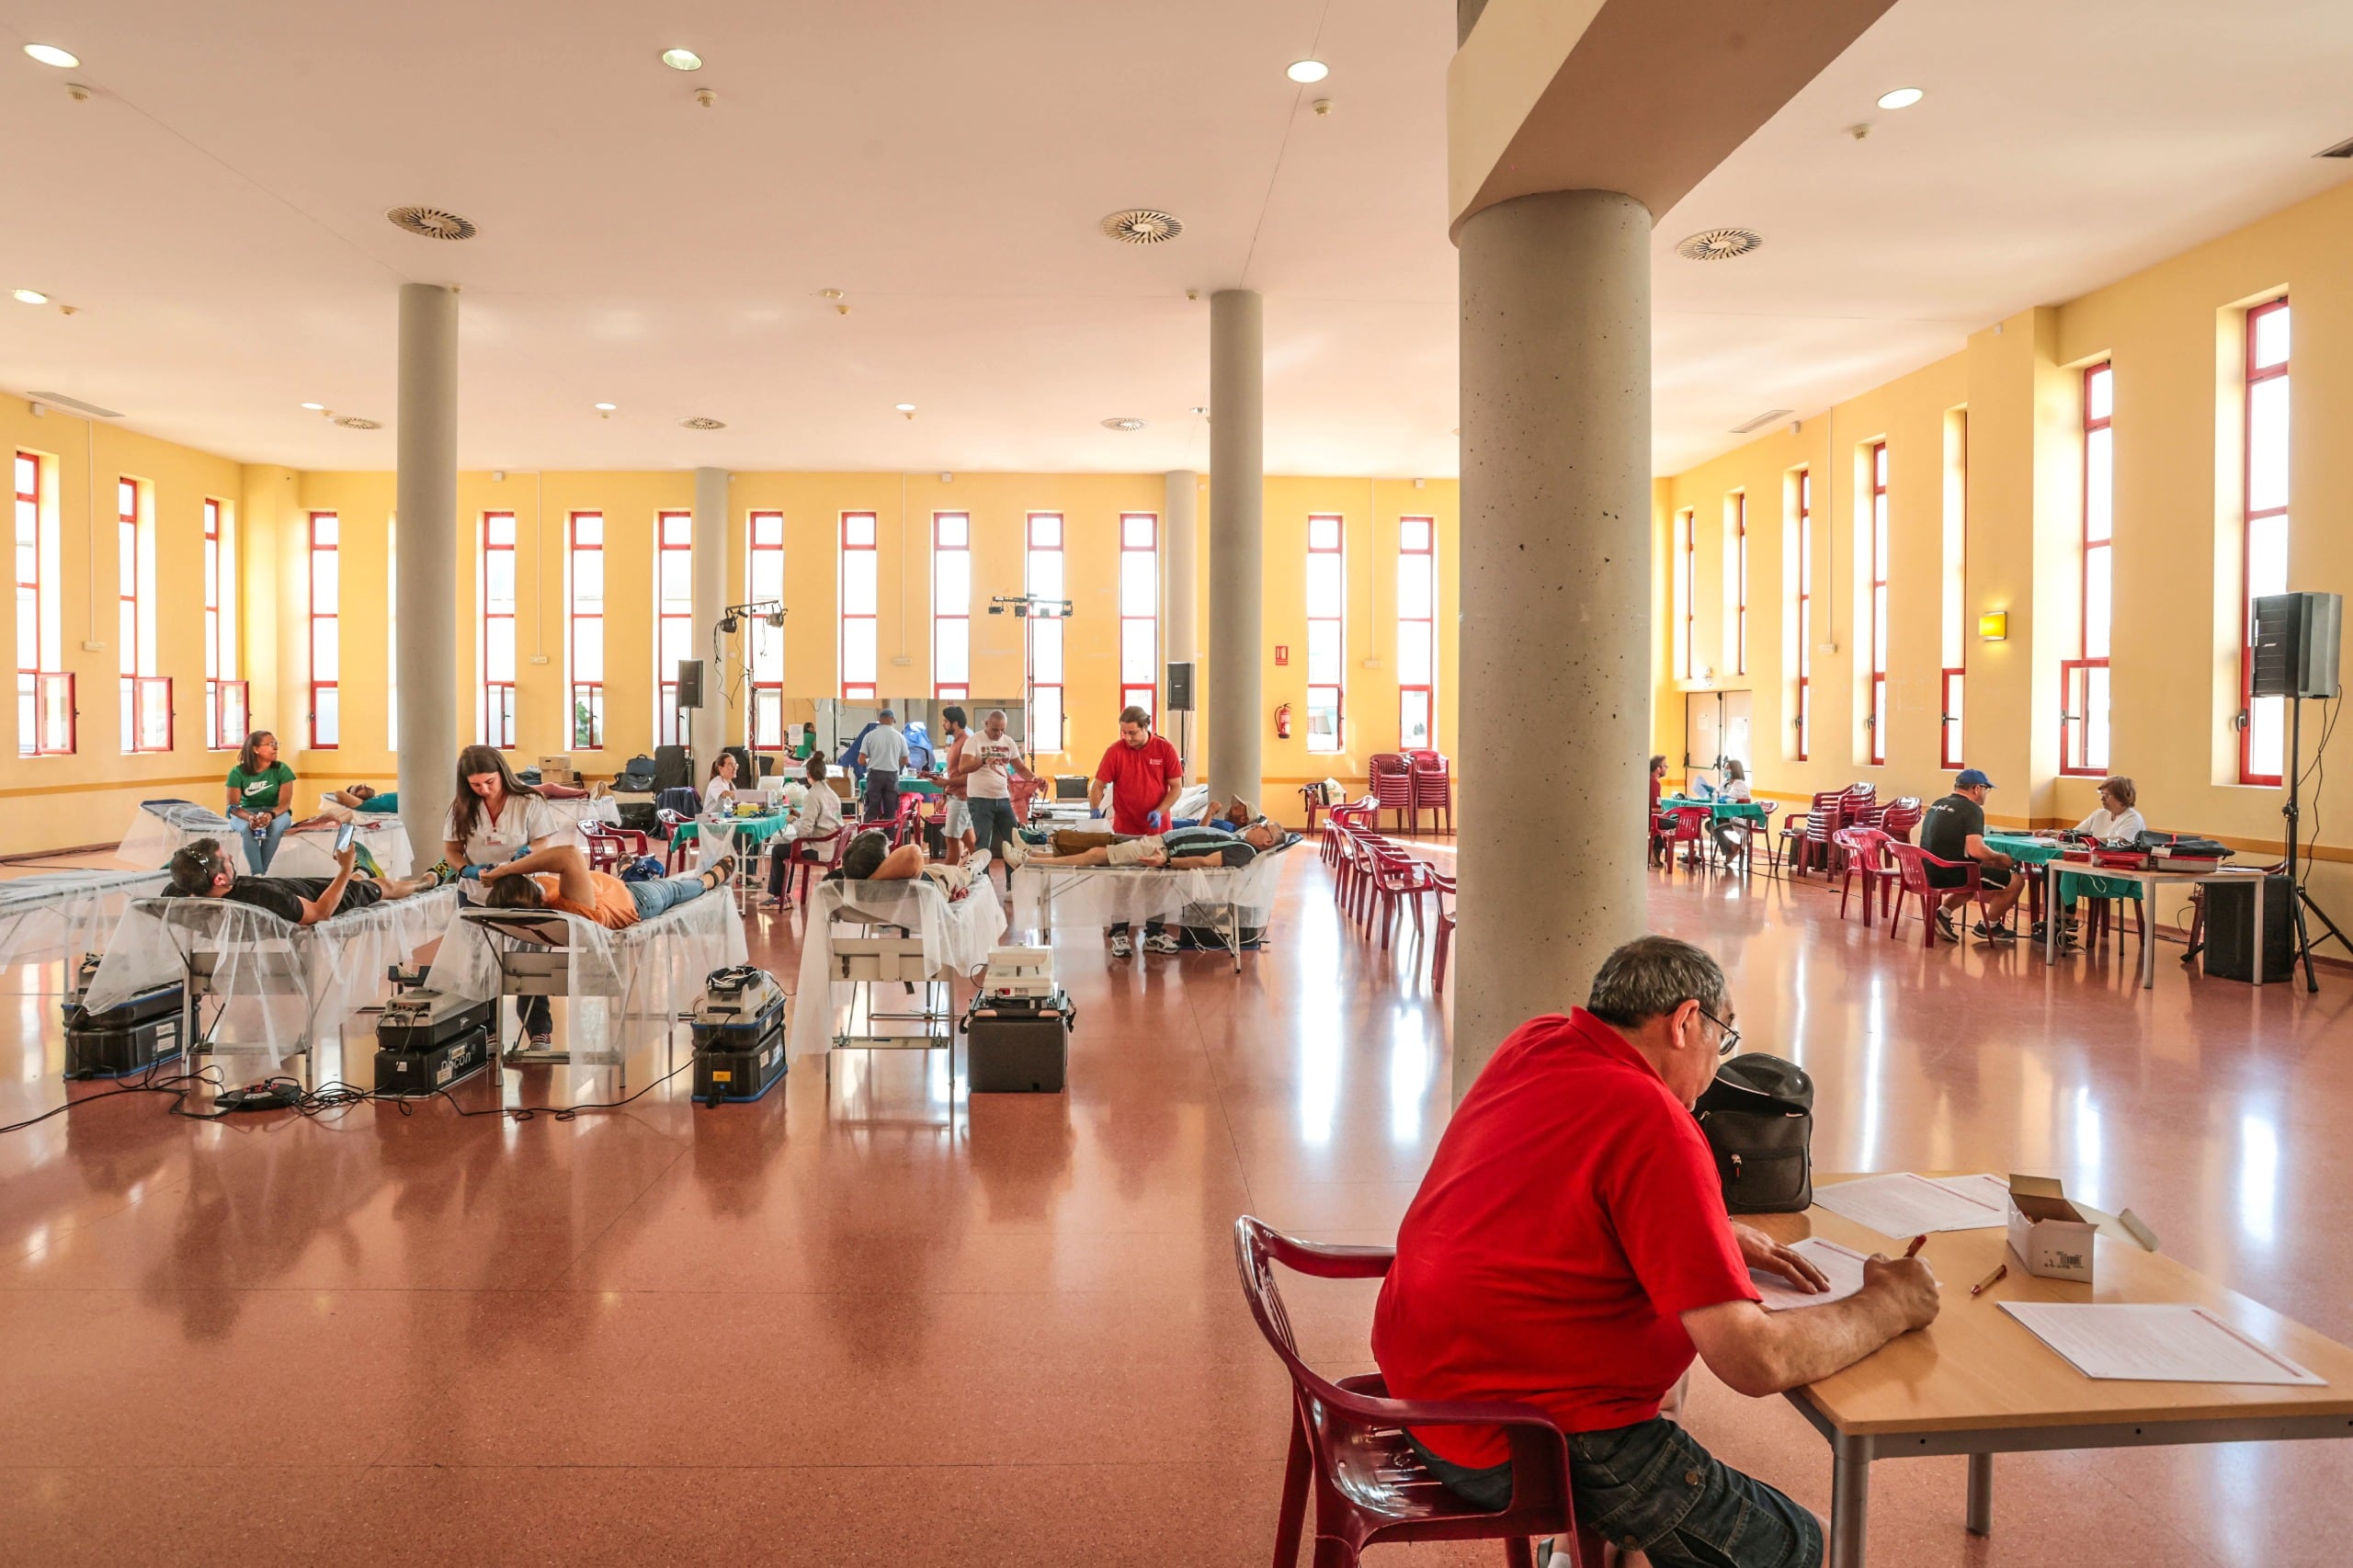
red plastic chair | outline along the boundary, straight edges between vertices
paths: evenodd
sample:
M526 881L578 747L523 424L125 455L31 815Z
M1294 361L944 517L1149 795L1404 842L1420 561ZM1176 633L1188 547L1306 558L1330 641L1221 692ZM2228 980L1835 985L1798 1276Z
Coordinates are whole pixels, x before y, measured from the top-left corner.
M1840 890L1839 916L1846 919L1849 893L1858 874L1862 878L1862 915L1867 926L1873 923L1874 896L1881 906L1892 904L1898 870L1886 858L1891 835L1877 828L1865 826L1841 829L1835 840L1847 853Z
M1431 874L1432 889L1437 908L1436 932L1432 946L1432 991L1434 995L1443 989L1446 970L1456 924L1456 912L1447 902L1457 897L1457 884L1454 877L1433 870Z
M1374 754L1370 760L1370 785L1377 805L1373 825L1378 826L1378 811L1395 811L1400 832L1418 831L1418 812L1415 809L1412 778L1406 758L1401 754ZM1412 818L1412 827L1406 825L1409 813Z
M1704 856L1713 812L1706 806L1679 806L1662 812L1660 816L1660 836L1665 849L1666 864L1671 875L1677 845L1688 846L1685 852L1687 869L1696 871Z
M665 845L665 872L675 873L682 868L689 853L688 845L697 841L693 838L681 843L678 837L679 830L690 824L693 820L676 811L657 810L656 816L658 829ZM698 826L697 840L700 835Z
M1916 828L1924 814L1921 800L1916 797L1901 797L1888 804L1878 825L1893 839L1909 843L1912 831Z
M1374 849L1373 888L1380 903L1382 950L1388 950L1399 904L1408 902L1417 938L1425 932L1421 897L1435 891L1431 864L1388 845Z
M650 836L642 832L598 822L589 822L582 824L582 834L591 869L616 874L628 858L651 855Z
M1245 1214L1235 1221L1235 1246L1245 1295L1261 1332L1291 1374L1294 1417L1273 1559L1276 1568L1296 1565L1311 1488L1314 1496L1314 1568L1354 1568L1369 1545L1421 1540L1501 1540L1511 1568L1533 1568L1532 1537L1570 1536L1575 1543L1563 1568L1601 1568L1600 1537L1574 1522L1564 1438L1552 1420L1536 1406L1515 1403L1412 1402L1392 1399L1378 1373L1328 1381L1304 1363L1297 1350L1272 1266L1323 1278L1384 1278L1395 1256L1389 1248L1325 1245L1294 1241ZM1452 1494L1428 1471L1405 1437L1404 1427L1499 1426L1510 1447L1511 1503L1491 1513Z
M787 847L793 857L787 866L787 892L792 892L798 902L805 903L811 883L838 865L856 829L847 824L828 834L797 841ZM797 892L792 889L797 880Z
M1978 864L1974 860L1956 862L1931 856L1915 845L1889 841L1883 846L1895 859L1900 878L1889 915L1888 937L1895 940L1906 896L1913 898L1924 927L1924 947L1934 948L1938 933L1933 915L1942 898L1953 889L1934 887L1927 881L1927 868L1931 865L1966 872L1961 885L1983 911L1984 894Z
M1788 824L1784 824L1779 838L1775 837L1772 819L1779 807L1778 801L1757 801L1758 806L1763 814L1762 819L1749 819L1750 839L1748 860L1752 869L1757 846L1762 843L1768 858L1768 875L1779 875L1782 867L1779 845L1788 837Z
M1450 836L1455 833L1451 812L1451 761L1435 751L1416 751L1408 754L1414 812L1416 823L1425 808L1432 813L1433 828Z
M1833 846L1832 835L1847 824L1846 818L1846 794L1840 790L1816 793L1806 817L1797 869L1798 875L1818 863L1828 875Z

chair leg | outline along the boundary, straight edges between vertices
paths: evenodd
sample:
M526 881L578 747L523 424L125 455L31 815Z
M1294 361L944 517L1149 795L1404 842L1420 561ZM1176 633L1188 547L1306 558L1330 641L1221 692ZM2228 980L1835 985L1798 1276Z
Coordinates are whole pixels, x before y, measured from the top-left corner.
M1308 1487L1312 1471L1312 1458L1309 1444L1295 1409L1290 1446L1279 1511L1273 1561L1274 1568L1296 1568L1299 1546L1306 1510Z
M1506 1562L1510 1568L1534 1568L1534 1557L1529 1538L1512 1537L1505 1540L1504 1544Z

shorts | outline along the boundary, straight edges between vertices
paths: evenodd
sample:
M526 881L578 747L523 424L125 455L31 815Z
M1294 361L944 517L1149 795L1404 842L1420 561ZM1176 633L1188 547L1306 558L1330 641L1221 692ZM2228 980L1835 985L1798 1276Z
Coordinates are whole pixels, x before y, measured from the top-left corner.
M1969 879L1966 867L1948 867L1927 864L1923 867L1929 887L1948 890L1963 886ZM1980 888L1990 890L2006 887L2013 875L2009 869L1981 864L1977 867Z
M1141 864L1146 855L1165 852L1163 839L1158 835L1116 838L1108 846L1108 864L1112 867L1131 867Z
M972 830L973 821L967 801L963 798L950 797L948 801L942 829L945 837L951 840L961 839Z

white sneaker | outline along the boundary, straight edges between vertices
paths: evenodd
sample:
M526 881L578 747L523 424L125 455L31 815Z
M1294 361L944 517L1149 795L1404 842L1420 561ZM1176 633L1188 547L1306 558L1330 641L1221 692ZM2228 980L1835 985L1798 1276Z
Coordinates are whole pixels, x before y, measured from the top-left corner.
M1116 959L1126 959L1132 956L1133 949L1130 936L1123 932L1113 935L1110 939L1110 955Z
M1017 837L1006 838L1002 846L1003 858L1009 869L1019 869L1028 858L1028 847ZM979 852L985 857L987 851Z
M973 878L977 879L984 876L992 858L990 849L982 846L966 857L961 863L971 873Z
M1146 952L1156 954L1174 954L1183 950L1177 938L1163 931L1145 937L1144 946Z

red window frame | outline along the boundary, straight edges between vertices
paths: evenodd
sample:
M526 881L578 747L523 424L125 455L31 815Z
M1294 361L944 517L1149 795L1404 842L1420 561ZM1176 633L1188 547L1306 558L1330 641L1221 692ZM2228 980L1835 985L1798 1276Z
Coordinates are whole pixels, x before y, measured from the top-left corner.
M747 660L750 692L749 726L753 750L779 753L787 746L783 718L783 633L755 616L746 630L751 641ZM747 602L783 601L785 541L783 512L778 510L751 511L747 517Z
M1965 767L1965 649L1968 631L1966 605L1968 420L1964 410L1961 416L1959 454L1961 474L1959 489L1961 535L1961 566L1962 580L1961 607L1956 612L1962 623L1956 629L1955 646L1962 655L1960 663L1941 668L1939 699L1940 767L1949 771Z
M967 701L971 694L972 620L971 518L964 511L935 512L933 518L932 591L933 622L932 646L935 699L947 702ZM961 555L965 593L961 602L951 602L949 585L941 583L943 557ZM962 652L962 680L943 679L950 671L941 653L953 641L960 642Z
M1675 603L1671 607L1671 619L1676 641L1673 664L1677 679L1692 679L1696 675L1695 651L1696 642L1696 529L1693 511L1685 509L1677 513L1674 519L1673 561Z
M663 510L656 515L656 612L655 641L657 699L655 720L657 744L686 745L687 726L678 705L677 665L692 655L692 513L688 510ZM686 597L682 599L668 597L670 568L683 562Z
M119 653L120 750L126 755L169 754L175 743L171 677L153 673L154 649L143 612L151 608L144 602L152 589L152 559L142 559L143 532L151 512L151 501L142 481L118 477L118 505Z
M1733 496L1735 538L1735 673L1745 676L1748 669L1749 552L1745 491Z
M570 512L566 528L567 562L566 591L567 624L568 722L566 728L570 749L595 751L605 747L605 664L609 652L605 631L605 603L610 585L605 560L605 517L599 510ZM597 652L593 673L584 672L581 647L583 629L593 626ZM597 588L593 599L584 599L580 592L581 571L593 558Z
M877 699L879 675L879 524L875 512L856 511L840 514L840 695L844 700L873 701ZM853 551L872 555L876 589L873 606L865 611L852 611L848 605L849 572ZM860 681L850 680L852 639L860 640L867 653L865 666L873 672L875 678Z
M1400 637L1399 667L1399 749L1434 748L1437 741L1435 690L1438 664L1437 621L1438 586L1434 517L1408 516L1400 518L1400 574L1397 611ZM1415 557L1427 558L1427 597L1418 612L1407 603L1404 580L1406 560ZM1404 650L1408 626L1419 629L1410 634L1427 650L1427 681L1407 682ZM1419 707L1424 738L1419 748L1412 743L1411 711Z
M2283 772L2258 772L2253 752L2255 696L2252 687L2254 661L2253 548L2256 523L2279 518L2285 527L2292 500L2258 510L2254 505L2254 402L2257 385L2275 380L2287 381L2292 360L2292 349L2273 367L2256 366L2257 325L2264 318L2289 311L2289 299L2286 295L2246 311L2243 323L2245 381L2242 403L2242 592L2241 681L2242 707L2239 721L2239 782L2244 785L2278 786L2283 782ZM2267 698L2265 701L2284 702L2285 699Z
M1796 593L1793 617L1798 635L1797 713L1794 722L1797 732L1796 760L1808 760L1811 733L1811 668L1813 650L1812 607L1811 470L1800 470L1797 481L1798 499Z
M339 687L340 629L339 515L332 511L313 511L308 515L307 639L310 750L339 749L340 719ZM321 610L321 584L327 585L330 608ZM324 679L319 676L322 665L336 673ZM321 717L323 697L327 712L323 723Z
M1871 664L1869 761L1873 766L1884 766L1886 760L1887 694L1886 653L1888 596L1888 444L1882 440L1871 446L1870 533L1870 632L1869 648Z
M203 501L207 749L223 750L240 747L249 714L248 683L236 677L238 633L236 556L233 528L223 503L210 496Z
M1159 642L1158 612L1158 514L1135 512L1120 515L1120 705L1123 711L1129 706L1141 707L1157 722ZM1153 568L1153 589L1146 610L1139 615L1128 598L1128 571L1132 556L1148 557ZM1131 640L1139 622L1149 651L1144 679L1140 681L1129 658ZM1147 541L1141 545L1134 542L1139 531Z
M1340 615L1320 617L1312 613L1313 606L1312 579L1308 593L1307 639L1306 748L1313 755L1336 755L1346 751L1347 585L1345 517L1336 514L1309 515L1307 551L1311 578L1317 557L1336 557L1338 564ZM1316 633L1319 625L1331 625L1337 650L1331 680L1319 682L1314 678ZM1315 729L1315 712L1328 705L1334 718L1329 744L1323 743Z
M1025 718L1032 752L1063 756L1067 741L1066 686L1068 649L1064 622L1058 612L1051 616L1031 615L1025 629L1025 674L1029 710ZM1065 551L1068 534L1063 515L1059 512L1031 512L1026 519L1025 592L1034 598L1052 600L1065 599L1067 584ZM1041 633L1054 644L1054 680L1038 680L1038 649ZM1041 694L1051 694L1055 733L1049 737L1038 721Z
M2079 488L2078 653L2075 659L2062 661L2060 772L2063 776L2101 778L2108 773L2108 757L2089 758L2090 720L2095 705L2106 709L2109 690L2109 644L2112 641L2112 435L2108 445L2109 514L2106 537L2094 538L2093 494L2095 434L2111 432L2113 383L2109 361L2086 367L2080 381L2083 460ZM2105 575L2110 586L2110 638L2095 651L2090 617L2094 574ZM2096 379L2105 377L2111 413L2094 415Z
M477 655L479 684L477 722L479 742L503 751L514 749L516 742L516 683L512 677L517 658L516 598L519 586L516 517L512 511L491 511L482 514L479 533L479 578L480 609ZM494 608L492 597L492 569L504 556L510 596L503 611ZM503 642L508 679L493 679L493 652Z
M55 631L56 612L49 603L42 562L46 551L53 546L45 506L48 474L38 456L19 449L15 456L14 475L18 666L18 752L25 756L71 755L78 749L77 699L72 673L47 669L49 642Z

